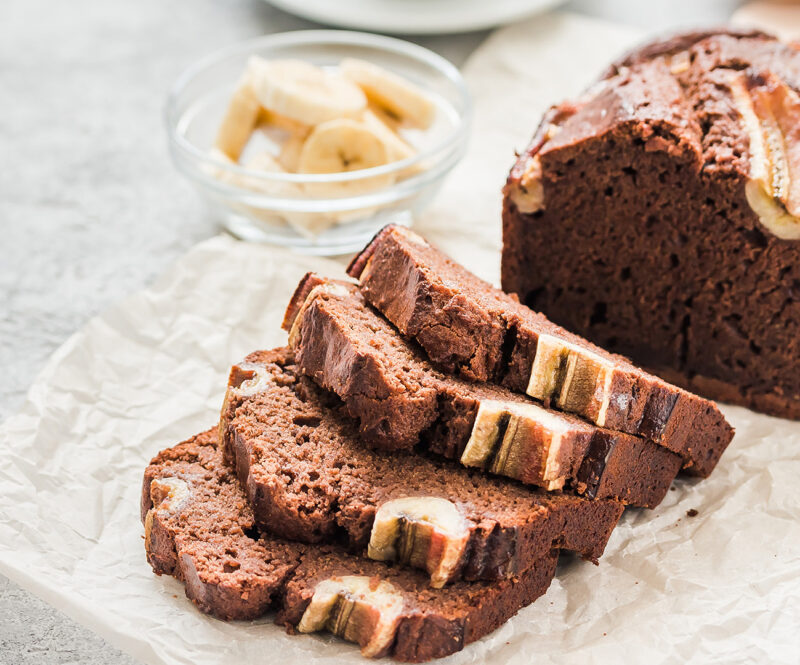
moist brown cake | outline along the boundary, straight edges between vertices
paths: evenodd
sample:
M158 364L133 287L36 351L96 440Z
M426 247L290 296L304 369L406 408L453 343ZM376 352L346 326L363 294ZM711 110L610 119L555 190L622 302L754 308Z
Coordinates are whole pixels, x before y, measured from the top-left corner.
M325 628L361 645L365 656L391 655L399 661L419 662L451 654L490 632L545 592L555 571L557 552L548 552L517 578L488 583L456 583L442 590L431 590L424 574L356 557L333 545L311 547L258 533L246 498L217 448L217 432L214 428L157 455L145 472L141 505L147 557L155 573L173 575L185 584L187 596L203 611L222 619L254 619L273 609L279 610L276 621L295 633ZM326 590L338 599L326 608Z
M391 448L410 447L422 442L429 451L546 489L568 488L589 497L615 498L634 505L653 507L661 501L682 464L678 455L650 441L596 427L573 416L547 410L523 396L497 386L471 383L444 375L423 358L418 348L401 338L394 328L366 304L354 284L326 280L310 272L300 283L288 307L284 323L299 366L320 385L337 393L359 424L366 443Z
M254 353L232 369L229 388L221 415L220 430L226 456L232 463L254 511L256 524L275 535L311 543L341 540L354 552L366 552L371 557L427 569L433 585L440 586L454 579L498 579L521 574L554 547L572 550L595 562L601 554L623 507L614 500L591 501L572 496L541 492L447 462L436 462L413 453L387 454L368 449L360 440L355 426L336 397L322 390L298 371L287 348Z
M259 535L255 528L251 511L233 473L223 463L217 448L216 431L209 430L158 454L145 470L141 501L141 514L145 529L145 544L148 561L157 574L168 574L184 582L186 594L200 610L222 619L252 619L262 615L279 601L284 585L300 561L305 546Z
M686 472L706 477L713 469L734 434L715 403L689 393L639 369L622 357L613 355L558 326L505 293L484 282L412 232L389 225L352 262L348 272L359 280L362 295L403 333L419 342L430 358L442 368L478 380L499 382L516 391L525 392L557 410L575 413L601 426L651 439L683 457Z
M554 107L545 116L532 142L512 169L504 194L502 280L504 290L516 293L525 304L604 347L625 354L671 380L708 396L781 416L800 418L800 372L796 370L800 339L800 51L763 33L720 31L684 35L637 49L617 62L579 100Z

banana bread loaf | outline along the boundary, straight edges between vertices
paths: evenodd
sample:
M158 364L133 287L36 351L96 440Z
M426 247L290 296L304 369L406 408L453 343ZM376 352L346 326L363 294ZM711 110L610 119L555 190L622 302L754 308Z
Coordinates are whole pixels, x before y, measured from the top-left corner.
M734 434L716 404L674 386L638 368L622 357L613 355L558 326L505 293L484 282L411 231L389 225L352 262L348 272L359 281L364 298L386 316L404 334L417 340L432 360L447 371L457 372L475 380L500 382L516 391L524 392L556 409L577 414L600 426L649 438L683 457L685 471L706 477L713 469Z
M400 661L419 662L448 655L489 633L546 591L555 571L557 552L549 551L518 577L494 582L456 583L440 590L431 590L425 574L353 556L335 545L307 546L259 533L254 524L253 515L232 471L224 464L214 428L157 455L145 472L141 504L147 557L155 573L174 576L185 584L186 594L200 610L222 619L254 619L273 609L278 611L276 622L295 632L329 631L361 646L363 655L377 657L389 654Z
M572 550L595 562L600 555L623 509L620 503L611 500L591 501L572 496L541 492L444 461L437 462L410 452L391 454L370 450L360 442L356 427L337 398L299 373L287 348L253 353L233 368L219 427L226 457L231 461L253 509L256 524L276 535L306 542L344 541L353 552L428 570L433 586L440 587L455 579L498 579L521 574L554 547Z
M624 354L670 380L708 396L781 416L800 418L800 373L796 368L800 344L800 51L763 33L722 31L686 34L636 50L613 65L580 99L549 110L530 144L513 167L504 193L502 285L527 305L602 346Z
M571 416L544 409L528 398L495 385L470 383L438 372L413 345L402 339L394 328L367 305L353 284L328 280L310 273L301 281L289 305L284 323L299 367L318 384L337 393L344 400L350 414L358 419L365 441L386 447L410 447L422 442L428 450L452 459L551 490L565 488L591 498L614 498L633 505L653 507L661 501L682 464L680 456L652 442L634 436L602 429Z

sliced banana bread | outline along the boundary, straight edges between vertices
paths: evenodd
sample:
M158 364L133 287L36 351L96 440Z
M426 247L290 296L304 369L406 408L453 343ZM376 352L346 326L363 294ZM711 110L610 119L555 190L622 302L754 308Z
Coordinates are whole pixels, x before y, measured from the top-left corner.
M301 282L288 307L284 323L299 366L320 385L337 393L344 401L350 414L359 419L361 432L366 442L379 447L411 447L422 442L429 451L548 490L565 488L591 498L613 498L638 506L655 507L663 498L682 463L678 455L650 441L594 426L573 416L545 409L522 395L491 384L470 383L441 373L428 362L415 345L404 340L395 329L367 304L354 285L308 274Z
M529 395L558 410L577 414L600 426L651 439L683 457L686 472L706 477L713 469L734 433L715 403L682 390L632 365L627 359L609 353L562 328L482 280L407 229L389 225L350 263L349 274L358 279L365 299L385 315L403 334L415 339L441 368L476 380L497 382Z
M223 462L214 428L157 455L145 472L141 504L147 558L156 573L172 575L184 583L187 595L202 611L223 619L255 619L271 609L278 610L276 621L294 632L329 631L361 646L363 655L375 657L390 655L400 661L419 662L449 655L496 629L522 608L546 592L555 571L557 552L549 551L516 578L493 582L457 583L440 590L431 589L425 574L353 556L335 545L307 546L259 533L254 524L253 515L231 469Z
M552 548L569 549L594 562L601 555L612 530L622 513L622 504L612 500L591 501L577 497L538 491L445 461L429 459L411 452L385 453L369 449L360 441L355 422L347 415L340 401L300 373L288 348L253 353L233 368L219 426L226 457L234 467L254 511L256 524L275 535L311 543L340 539L354 552L427 570L433 586L440 587L453 580L501 579L523 573Z

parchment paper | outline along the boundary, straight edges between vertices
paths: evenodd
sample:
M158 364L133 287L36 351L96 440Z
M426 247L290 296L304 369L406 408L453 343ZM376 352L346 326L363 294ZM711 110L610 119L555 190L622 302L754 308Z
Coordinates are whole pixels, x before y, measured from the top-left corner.
M0 427L0 571L148 663L296 663L361 662L357 648L327 637L288 637L267 618L259 622L227 624L201 615L184 597L182 585L169 578L155 578L145 560L137 505L143 468L154 453L212 424L218 415L228 366L253 349L284 342L278 325L290 292L306 269L341 275L342 262L311 259L218 237L197 246L156 284L95 319L60 347L34 382L22 412ZM800 425L725 407L738 435L711 478L701 483L680 479L658 510L628 510L598 567L566 559L548 594L489 637L450 658L448 662L567 663L798 662L800 614ZM466 70L478 102L472 149L419 229L483 276L497 277L499 240L499 190L515 149L523 147L546 104L579 91L607 60L638 37L633 31L570 15L557 15L497 32L476 55Z

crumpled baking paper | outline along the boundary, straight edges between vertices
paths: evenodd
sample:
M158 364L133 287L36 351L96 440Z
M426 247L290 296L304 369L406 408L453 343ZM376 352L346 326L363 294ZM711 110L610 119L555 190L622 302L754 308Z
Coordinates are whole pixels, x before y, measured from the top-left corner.
M23 410L0 427L0 571L140 659L153 664L362 662L356 647L327 636L291 637L270 622L225 623L200 614L184 596L182 585L170 578L153 576L146 562L138 510L141 477L148 460L157 452L215 423L221 403L228 366L250 351L285 342L279 325L287 299L303 272L312 269L334 276L342 274L343 262L297 256L221 236L198 245L154 285L93 320L55 353L33 384ZM796 662L800 656L800 425L735 408L724 408L738 434L710 480L680 479L657 510L627 510L598 567L565 556L549 592L491 635L450 658L448 662L579 663ZM579 91L606 61L637 38L634 31L561 13L499 31L477 52L466 71L477 100L472 150L448 183L434 209L420 222L420 230L482 276L497 278L499 242L499 190L515 149L523 147L546 104Z

